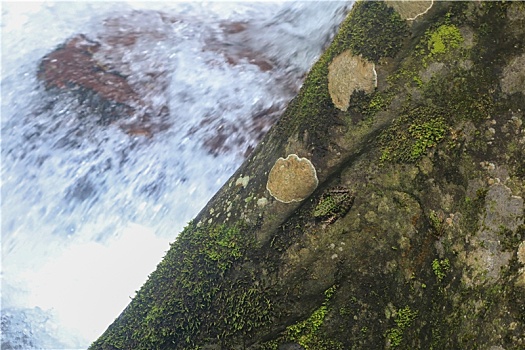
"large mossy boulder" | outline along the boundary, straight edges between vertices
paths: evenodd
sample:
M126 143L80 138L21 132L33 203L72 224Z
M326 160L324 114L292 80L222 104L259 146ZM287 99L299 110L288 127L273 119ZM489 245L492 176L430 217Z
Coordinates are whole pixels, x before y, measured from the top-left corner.
M243 165L178 237L167 254L125 310L89 349L525 349L525 232L524 213L525 177L525 90L525 4L520 2L434 2L432 7L417 5L425 12L419 16L405 6L403 17L386 2L357 2L332 43L312 69L297 97L291 101L285 113ZM351 90L342 108L333 104L338 85L359 80L344 66L338 74L333 90L329 81L330 64L351 58L373 73L374 88L370 88L370 72L363 75L368 84ZM268 191L268 177L274 165L282 171L280 185L289 189ZM293 201L275 199L271 193L298 193ZM296 166L283 164L285 159L295 159ZM316 180L306 170L311 163Z

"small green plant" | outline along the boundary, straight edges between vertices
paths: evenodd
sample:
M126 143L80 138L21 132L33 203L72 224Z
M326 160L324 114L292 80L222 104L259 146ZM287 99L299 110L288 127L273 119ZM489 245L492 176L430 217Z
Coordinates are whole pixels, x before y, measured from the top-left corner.
M373 112L376 112L385 109L390 102L391 98L391 96L386 96L385 98L384 94L379 93L375 93L370 101L368 108Z
M414 75L412 78L413 82L419 87L422 87L423 85L424 84L422 79L418 75Z
M403 332L401 329L397 328L392 328L394 329L389 330L387 334L387 338L390 344L391 348L395 348L399 346L401 343L403 339Z
M439 283L440 282L441 283L444 278L449 270L450 270L450 263L448 259L438 260L439 259L434 259L432 263L432 268L435 275Z

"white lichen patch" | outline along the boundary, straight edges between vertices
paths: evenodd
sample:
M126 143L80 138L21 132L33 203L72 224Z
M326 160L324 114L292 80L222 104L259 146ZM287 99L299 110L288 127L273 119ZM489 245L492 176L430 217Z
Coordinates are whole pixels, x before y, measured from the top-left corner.
M257 200L257 206L260 208L262 208L266 206L268 202L267 198L263 197Z
M241 177L236 180L235 186L242 186L244 188L248 185L250 178L249 176L243 176L245 177Z
M408 20L414 20L419 17L425 14L432 8L433 4L433 0L422 1L404 0L386 0L387 5L393 8L403 19Z
M280 158L276 161L269 174L266 188L275 199L284 203L298 202L307 198L318 186L318 180L315 168L308 158L301 158L294 154L289 154L286 159Z
M368 93L372 92L377 85L377 76L374 63L368 61L362 57L353 55L349 49L333 59L328 68L328 87L331 98L336 107L343 111L348 110L350 97L355 90L362 90Z

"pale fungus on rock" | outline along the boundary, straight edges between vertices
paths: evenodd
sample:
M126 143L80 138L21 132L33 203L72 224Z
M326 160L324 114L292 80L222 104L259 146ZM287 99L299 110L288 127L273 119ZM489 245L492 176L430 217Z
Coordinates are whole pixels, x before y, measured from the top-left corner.
M328 68L328 87L331 98L336 107L343 111L348 110L350 97L354 91L362 90L368 93L372 92L377 85L377 76L374 63L368 61L360 56L353 55L349 49L333 59Z
M315 168L308 158L301 158L294 154L289 154L286 159L280 158L276 161L269 174L266 188L275 199L284 203L298 202L307 198L318 186L318 180Z

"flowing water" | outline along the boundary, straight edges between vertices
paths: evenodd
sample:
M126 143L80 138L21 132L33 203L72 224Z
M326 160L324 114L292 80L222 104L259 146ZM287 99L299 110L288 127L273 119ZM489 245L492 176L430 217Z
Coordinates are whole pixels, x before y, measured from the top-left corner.
M67 2L48 3L4 2L2 9L2 76L1 129L2 349L84 349L117 317L159 262L179 231L196 214L242 162L244 154L254 146L296 92L305 73L320 54L351 4L342 2L213 2L209 3ZM116 28L137 33L132 46L106 47L107 61L120 62L130 78L143 83L151 72L163 78L141 92L151 106L164 107L169 111L164 120L170 125L148 136L126 132L116 124L101 124L92 115L98 113L75 93L47 91L36 76L40 59L79 32L93 39L102 38Z

